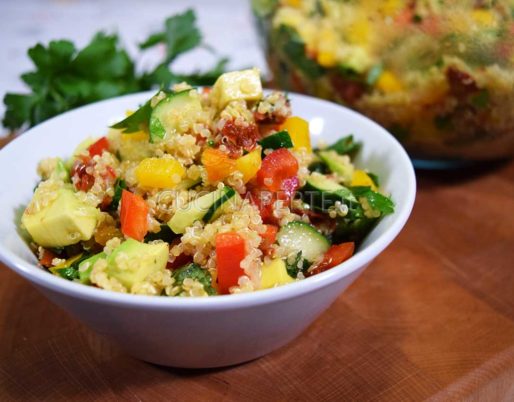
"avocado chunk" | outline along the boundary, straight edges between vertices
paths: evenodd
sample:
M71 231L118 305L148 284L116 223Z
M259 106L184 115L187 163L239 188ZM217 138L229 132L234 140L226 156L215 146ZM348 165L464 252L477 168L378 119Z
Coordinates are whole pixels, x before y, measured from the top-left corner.
M353 177L354 168L348 156L344 155L339 155L336 151L332 150L326 151L320 151L319 154L320 159L327 165L329 169L339 177L340 181L347 184L351 183L352 175Z
M99 210L79 200L73 190L68 188L62 188L57 191L57 197L44 207L36 210L34 206L44 201L40 199L49 195L38 188L35 193L31 205L27 207L22 216L22 223L36 243L44 247L62 247L74 244L82 241L89 240L92 236L96 227L99 214Z
M152 244L141 243L133 239L128 239L113 250L107 257L107 274L116 279L129 290L136 284L144 281L150 275L154 273L165 269L167 264L169 251L168 244L163 242Z
M90 284L90 276L93 266L98 260L106 257L106 255L103 251L90 257L80 262L78 266L79 281L84 284Z
M214 84L211 94L211 100L217 107L220 110L226 107L229 102L238 100L251 101L259 101L262 97L262 88L260 76L260 71L256 68L239 71L229 72L221 75Z

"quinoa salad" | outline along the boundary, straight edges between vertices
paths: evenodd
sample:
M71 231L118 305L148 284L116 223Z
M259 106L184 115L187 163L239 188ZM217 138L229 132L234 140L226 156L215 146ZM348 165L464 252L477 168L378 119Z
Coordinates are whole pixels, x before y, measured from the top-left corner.
M360 111L385 127L400 140L411 154L419 158L467 158L476 160L513 156L514 148L514 8L514 0L479 1L475 0L360 0L351 1L329 0L252 0L266 48L269 65L278 86L336 101Z
M287 94L280 92L263 93L259 70L251 69L222 74L212 88L194 88L185 83L160 91L136 110L126 112L126 117L110 127L104 137L84 140L66 160L59 158L43 159L38 166L39 182L21 218L21 227L28 233L29 243L42 266L57 277L112 291L135 294L169 296L208 296L249 292L288 284L324 272L351 258L359 244L381 217L394 212L393 201L381 191L378 177L363 166L356 167L352 161L362 145L349 134L335 143L311 145L308 122L293 113Z

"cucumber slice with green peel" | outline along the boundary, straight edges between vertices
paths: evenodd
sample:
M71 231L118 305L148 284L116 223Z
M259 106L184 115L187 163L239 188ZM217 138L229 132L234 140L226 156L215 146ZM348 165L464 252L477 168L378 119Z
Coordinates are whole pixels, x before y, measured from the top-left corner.
M169 220L168 225L173 232L177 234L183 234L186 228L192 225L196 220L202 220L206 222L210 222L218 218L223 212L226 205L238 195L232 188L225 186L190 202L175 212L172 218Z
M150 118L149 126L150 136L150 142L156 142L165 138L166 134L177 132L180 133L183 131L181 127L187 127L190 123L194 123L197 119L198 113L202 112L202 107L198 93L195 89L188 89L183 91L172 93L168 95L157 104L153 109Z
M221 194L214 202L210 207L206 214L204 215L203 220L205 222L210 222L218 218L223 212L224 207L230 200L236 196L235 190L229 187L225 186L220 190Z
M305 186L301 189L305 197L304 201L311 204L316 209L326 212L328 211L330 207L334 206L337 200L351 208L353 206L358 203L358 201L351 190L345 187L333 180L321 174L314 173L307 178Z
M331 172L335 173L339 177L343 183L350 183L354 172L354 168L348 156L344 155L345 156L339 155L335 150L330 150L328 151L320 151L318 154L321 160L327 165Z
M282 227L278 233L277 238L278 244L294 252L302 252L303 257L310 262L313 262L327 251L331 245L328 239L313 226L307 223L299 221L295 221L289 223Z
M293 144L290 136L287 130L285 130L272 134L258 141L264 151L266 149L271 149L275 150L281 148L292 148Z

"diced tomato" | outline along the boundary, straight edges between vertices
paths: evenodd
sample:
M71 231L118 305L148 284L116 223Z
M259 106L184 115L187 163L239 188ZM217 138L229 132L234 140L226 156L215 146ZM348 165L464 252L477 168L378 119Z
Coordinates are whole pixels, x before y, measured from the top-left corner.
M168 269L172 269L172 270L180 268L188 264L193 262L193 257L189 255L183 253L177 256L176 256L174 260L170 262L171 261L168 261L167 266Z
M324 255L322 260L313 270L309 271L309 276L311 276L323 272L340 264L348 259L353 255L355 248L355 242L347 242L338 245L334 245L330 247Z
M257 142L260 138L260 134L256 124L246 124L244 125L238 124L233 120L228 120L220 131L224 139L224 142L230 151L232 157L237 157L241 156L243 150L250 152L255 148Z
M102 199L102 201L99 206L100 210L105 211L106 211L108 207L109 207L112 202L112 197L111 197L107 195Z
M149 210L148 206L143 198L124 189L122 192L120 213L121 229L122 233L127 236L139 241L143 241L144 238L148 231L148 222L147 218Z
M238 280L244 273L244 272L240 265L245 256L245 241L243 237L237 233L233 232L221 233L216 236L216 249L217 271L217 277L218 289L221 294L229 294L229 288L238 284Z
M267 155L262 161L261 167L257 174L257 183L262 187L272 191L277 191L284 190L284 181L296 176L299 168L296 158L285 148L280 148Z
M109 148L109 143L106 137L102 137L94 143L93 144L89 146L88 150L91 157L95 156L96 155L102 155L103 151L108 150Z
M261 190L255 187L249 194L249 198L251 203L255 205L259 210L260 215L264 223L275 223L275 220L273 216L273 204L276 199L276 195L268 190Z
M57 255L51 251L43 248L42 253L42 254L39 261L41 265L47 268L51 268L53 259L57 257Z
M89 162L84 162L80 160L76 160L73 166L71 171L71 175L75 184L77 190L86 192L92 187L95 181L94 177L86 171L87 167L90 166Z
M268 250L271 246L271 245L275 243L278 231L278 227L275 225L267 224L266 227L266 231L260 235L262 239L260 246L260 248L264 251Z

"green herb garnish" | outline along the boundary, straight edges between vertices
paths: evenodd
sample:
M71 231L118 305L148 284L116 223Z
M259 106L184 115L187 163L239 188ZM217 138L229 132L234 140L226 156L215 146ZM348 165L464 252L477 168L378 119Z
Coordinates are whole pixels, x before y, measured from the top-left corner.
M394 205L393 201L389 198L380 193L373 191L370 187L362 186L357 186L355 187L351 187L351 190L356 198L365 198L372 209L379 212L383 215L390 214L394 212Z
M173 271L172 276L175 280L174 286L181 286L186 278L190 278L197 281L201 283L204 287L205 292L209 295L216 295L216 290L212 286L212 278L210 274L207 270L202 268L198 264L191 263L177 270Z
M171 65L178 56L201 46L205 46L202 41L202 36L196 25L196 18L192 9L166 19L164 30L153 34L139 45L142 51L161 43L166 46L166 56L154 69L140 74L136 71L135 64L125 49L121 47L118 35L111 35L100 32L82 49L77 49L73 43L67 40L52 41L46 46L40 43L29 49L28 54L35 67L33 71L22 74L21 78L29 87L31 91L27 94L7 93L3 99L6 109L2 122L5 127L14 131L26 126L33 126L49 118L82 105L108 98L164 86L168 86L178 82L187 81L193 85L211 85L225 69L227 62L225 58L220 59L211 70L204 72L195 72L189 75L174 73ZM146 121L149 106L145 104L142 108L115 126L128 133L140 130L141 125Z
M342 138L332 145L327 148L327 150L331 150L335 151L340 155L348 155L352 156L356 154L360 149L362 145L361 143L354 140L353 135L349 135Z

